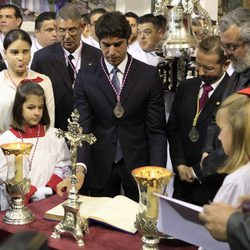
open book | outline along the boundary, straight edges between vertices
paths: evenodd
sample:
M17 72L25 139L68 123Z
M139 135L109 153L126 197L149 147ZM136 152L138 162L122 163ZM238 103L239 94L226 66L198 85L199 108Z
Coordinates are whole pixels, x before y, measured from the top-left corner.
M136 214L138 213L139 205L138 203L124 196L120 195L113 198L105 197L97 197L81 196L80 194L79 202L82 202L80 209L80 215L83 217L104 223L111 226L130 233L135 233L137 230L134 225L136 218ZM64 215L64 210L61 203L55 207L49 210L45 213L44 218L48 219L57 220L61 220Z
M202 221L198 218L198 214L202 211L202 207L198 206L172 198L160 195L156 195L159 196L159 207L158 230L163 233L174 237L192 244L203 247L207 250L229 250L230 248L227 243L218 241L212 238L212 237L204 226Z

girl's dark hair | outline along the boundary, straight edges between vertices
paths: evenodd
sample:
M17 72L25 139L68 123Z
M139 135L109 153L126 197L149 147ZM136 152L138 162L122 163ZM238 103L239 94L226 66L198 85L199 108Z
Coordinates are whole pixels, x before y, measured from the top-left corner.
M3 42L3 46L6 51L10 45L14 42L18 40L20 40L28 42L31 48L32 43L31 39L29 35L26 31L19 29L14 29L10 31L9 31L6 35Z
M23 130L24 120L22 112L23 104L27 101L27 97L30 95L42 96L44 98L44 102L43 113L40 123L40 124L45 125L46 125L48 128L50 124L50 120L47 107L46 105L45 94L43 88L37 83L31 80L24 80L18 85L14 101L14 103L12 111L12 122L11 127L12 127L19 130Z

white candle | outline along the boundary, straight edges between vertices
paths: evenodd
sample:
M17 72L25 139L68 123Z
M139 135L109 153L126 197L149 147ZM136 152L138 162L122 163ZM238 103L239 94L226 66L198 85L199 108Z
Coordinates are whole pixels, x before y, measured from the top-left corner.
M23 156L22 154L18 154L15 159L15 170L14 181L17 182L21 182L23 178Z
M147 207L146 216L149 218L157 218L158 214L158 197L153 194L158 192L158 189L153 187L149 187L148 185L147 190Z

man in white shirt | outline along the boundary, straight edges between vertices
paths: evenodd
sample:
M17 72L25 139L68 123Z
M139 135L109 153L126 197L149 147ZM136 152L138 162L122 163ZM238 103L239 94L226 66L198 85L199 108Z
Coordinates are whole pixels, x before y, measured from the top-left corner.
M56 28L56 24L55 17L56 19L56 14L52 12L43 12L36 18L35 23L35 36L32 42L31 53L31 57L33 58L34 53L42 48L46 47L54 43L58 42L58 38Z
M147 14L138 18L138 37L137 37L139 45L139 49L138 47L133 50L134 49L129 48L128 51L133 57L141 61L154 66L157 66L159 62L160 62L164 59L158 56L157 56L155 52L157 44L159 43L162 38L164 34L164 27L162 27L162 21L159 17L155 16L152 14Z
M1 30L0 37L0 52L2 56L3 54L3 41L5 36L10 30L14 29L18 29L21 27L23 19L21 14L19 8L14 5L10 4L0 5L0 32ZM7 68L1 65L1 69Z
M100 49L100 44L99 46L98 38L96 36L95 29L95 25L97 21L103 14L107 12L105 9L101 8L97 8L97 9L92 10L90 14L90 21L91 35L87 38L85 38L82 36L81 40L86 43L90 45L99 49Z

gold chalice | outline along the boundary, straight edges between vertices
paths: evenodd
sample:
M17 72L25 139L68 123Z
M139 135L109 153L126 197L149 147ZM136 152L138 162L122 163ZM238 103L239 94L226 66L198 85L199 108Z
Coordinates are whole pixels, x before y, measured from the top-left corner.
M26 224L31 222L35 219L33 215L29 209L24 205L24 201L25 195L29 192L30 186L30 180L27 171L25 171L24 164L25 160L28 160L28 156L32 148L33 144L29 143L19 142L4 144L0 146L3 152L7 159L8 165L8 171L6 185L7 192L11 198L11 202L9 210L6 213L3 221L8 224L19 225Z
M166 194L165 191L168 184L170 180L173 175L173 173L165 168L161 167L153 166L146 166L137 168L132 171L132 174L138 185L140 201L139 202L139 212L136 217L136 221L135 223L138 230L142 235L142 241L144 244L142 248L144 250L154 250L159 249L158 244L160 240L159 236L160 234L157 229L158 209L158 197L154 195L154 193L161 194Z

